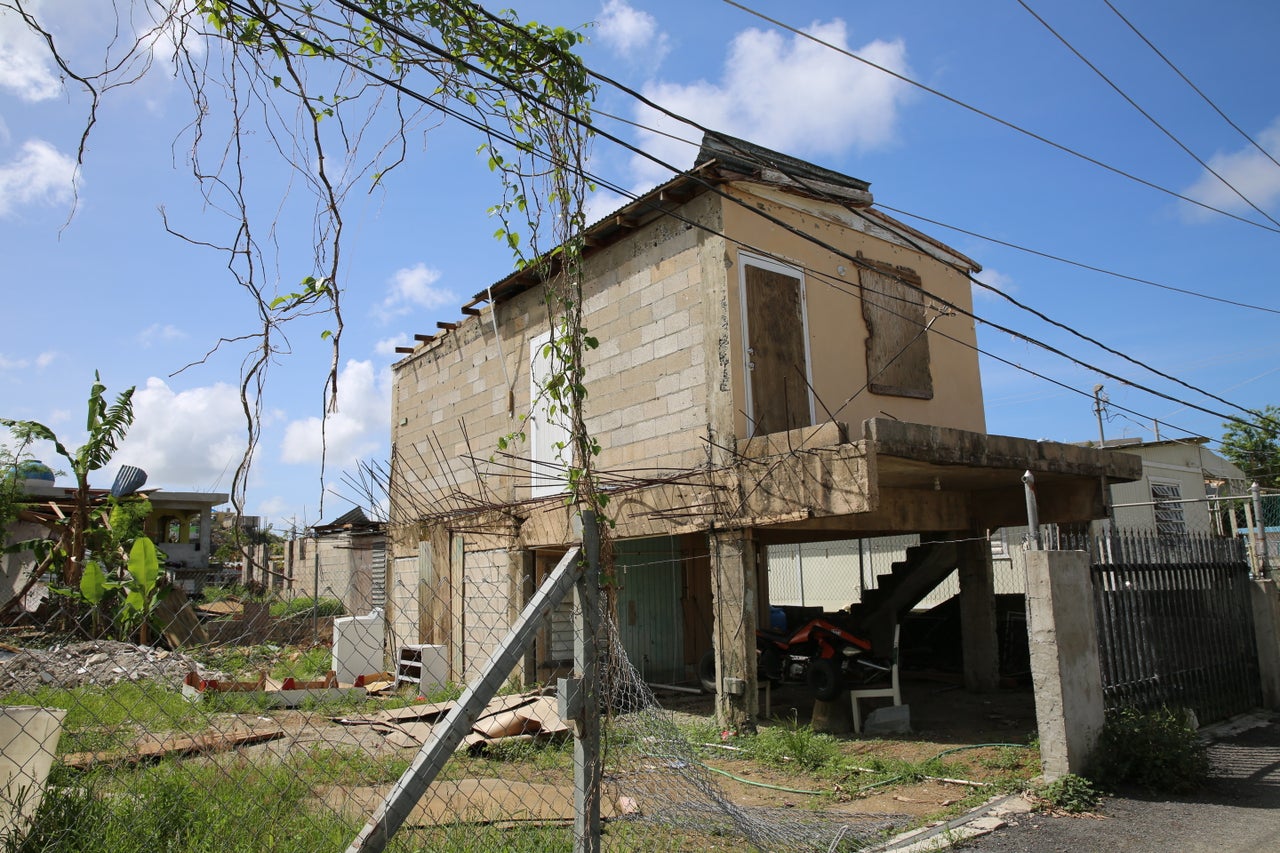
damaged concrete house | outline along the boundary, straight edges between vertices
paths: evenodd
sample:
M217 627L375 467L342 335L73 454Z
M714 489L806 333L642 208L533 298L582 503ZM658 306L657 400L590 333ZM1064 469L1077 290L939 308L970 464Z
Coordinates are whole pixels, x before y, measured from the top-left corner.
M917 532L923 539L853 614L883 655L890 651L896 622L952 569L960 570L965 680L970 690L990 689L997 681L996 622L987 531L1026 522L1023 471L1033 471L1043 522L1087 521L1105 515L1099 484L1140 478L1140 460L1105 450L987 434L969 280L978 263L876 209L867 183L743 141L707 134L694 167L586 229L584 324L600 343L588 356L586 424L603 448L596 466L614 491L609 506L619 633L632 661L652 683L696 683L695 665L713 647L723 685L716 710L723 721L750 721L759 711L754 630L769 614L767 545ZM563 497L562 427L535 400L546 368L542 353L549 331L542 289L533 271L520 271L483 290L437 335L422 335L394 367L388 626L393 643L444 646L455 680L475 675L541 578L579 534ZM517 676L539 683L567 672L572 642L568 604L545 628ZM496 453L499 438L524 429L529 438L510 455Z

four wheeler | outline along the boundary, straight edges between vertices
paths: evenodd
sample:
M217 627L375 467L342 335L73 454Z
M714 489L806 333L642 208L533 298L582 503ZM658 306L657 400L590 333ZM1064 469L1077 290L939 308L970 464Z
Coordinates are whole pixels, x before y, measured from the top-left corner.
M873 659L870 654L871 643L823 616L812 619L793 632L760 629L756 631L758 677L775 683L802 682L807 684L816 699L830 702L851 685L864 683L889 672L889 664ZM706 654L700 664L699 677L704 690L715 692L717 684L714 650Z

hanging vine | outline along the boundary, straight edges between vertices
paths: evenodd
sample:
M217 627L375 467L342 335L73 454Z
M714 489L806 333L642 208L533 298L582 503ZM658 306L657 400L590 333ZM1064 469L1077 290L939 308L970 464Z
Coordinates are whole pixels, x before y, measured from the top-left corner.
M326 412L337 407L344 296L349 288L343 256L346 204L353 191L373 192L412 156L410 137L450 118L470 125L484 136L480 150L501 180L502 198L492 211L503 223L497 234L523 264L536 263L544 281L553 332L549 352L554 371L543 393L553 411L568 417L572 439L566 451L572 498L582 506L602 510L606 500L597 487L593 464L600 447L585 428L585 352L596 344L582 326L581 237L587 182L581 175L590 134L592 85L574 50L583 37L575 31L520 20L511 10L495 14L470 0L195 0L142 0L113 4L117 33L132 33L130 40L107 44L102 61L88 70L63 51L53 32L28 0L0 0L43 39L65 79L88 99L77 163L84 168L88 140L110 91L138 82L157 61L170 64L190 92L192 112L186 135L188 161L206 209L226 218L220 236L196 235L162 210L164 226L172 235L222 254L226 269L252 305L253 325L215 341L199 365L225 348L241 347L240 394L246 427L246 449L233 479L232 502L243 513L248 476L261 434L264 399L271 367L291 350L287 329L300 318L324 316L331 357L322 390ZM302 271L290 253L281 214L299 195L309 207L311 260ZM265 169L245 154L250 136L276 155Z

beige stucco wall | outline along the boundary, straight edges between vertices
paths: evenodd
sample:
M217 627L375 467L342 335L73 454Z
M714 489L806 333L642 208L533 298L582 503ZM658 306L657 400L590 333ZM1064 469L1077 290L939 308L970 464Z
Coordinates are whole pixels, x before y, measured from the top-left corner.
M973 319L957 315L938 318L928 336L934 398L925 400L859 391L867 381L866 340L867 330L858 293L858 268L848 260L756 214L758 209L852 256L860 252L867 260L909 267L921 277L923 289L965 309L972 309L971 285L961 273L903 243L900 238L834 204L787 195L760 185L737 183L726 188L747 204L724 203L725 231L741 243L728 252L730 330L736 425L739 436L746 431L742 337L738 255L752 247L768 247L774 257L804 271L812 381L820 402L815 408L818 421L825 419L823 403L843 422L852 425L885 412L902 421L986 432Z
M589 256L586 265L584 324L601 345L587 355L587 427L604 448L597 465L604 469L633 467L680 469L698 466L705 458L708 390L728 381L717 373L717 337L728 333L710 324L706 298L716 293L716 282L708 282L705 244L719 242L702 229L665 217L639 229L631 237ZM400 504L414 516L440 508L445 484L477 496L477 470L487 486L486 499L502 502L528 498L527 476L514 474L508 463L487 464L501 437L520 431L530 407L529 347L532 339L548 329L542 288L534 288L497 304L497 339L490 308L394 366L392 438L398 454L397 470L415 497ZM685 205L681 214L719 231L718 208L707 195ZM509 450L516 457L530 456L529 444L517 441ZM443 460L431 449L434 442L442 449Z
M1210 505L1202 499L1206 497L1205 477L1227 479L1230 493L1244 494L1247 487L1243 473L1225 460L1196 443L1169 443L1117 447L1118 451L1140 455L1143 460L1143 479L1134 482L1112 484L1111 491L1117 526L1123 529L1156 530L1155 509L1151 506L1124 507L1119 505L1131 503L1148 503L1152 501L1151 481L1178 483L1182 499L1199 501L1181 505L1187 528L1190 532L1208 533L1212 531Z

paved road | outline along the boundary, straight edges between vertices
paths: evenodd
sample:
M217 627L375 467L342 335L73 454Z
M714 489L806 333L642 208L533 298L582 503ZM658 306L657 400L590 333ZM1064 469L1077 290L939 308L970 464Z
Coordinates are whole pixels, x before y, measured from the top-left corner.
M1251 728L1223 736L1212 744L1209 751L1213 767L1211 786L1194 796L1173 799L1132 797L1106 798L1100 809L1101 818L1079 817L1054 817L1033 813L1006 817L1009 825L986 835L963 842L959 848L994 853L1170 853L1275 853L1280 850L1280 720L1273 718Z

